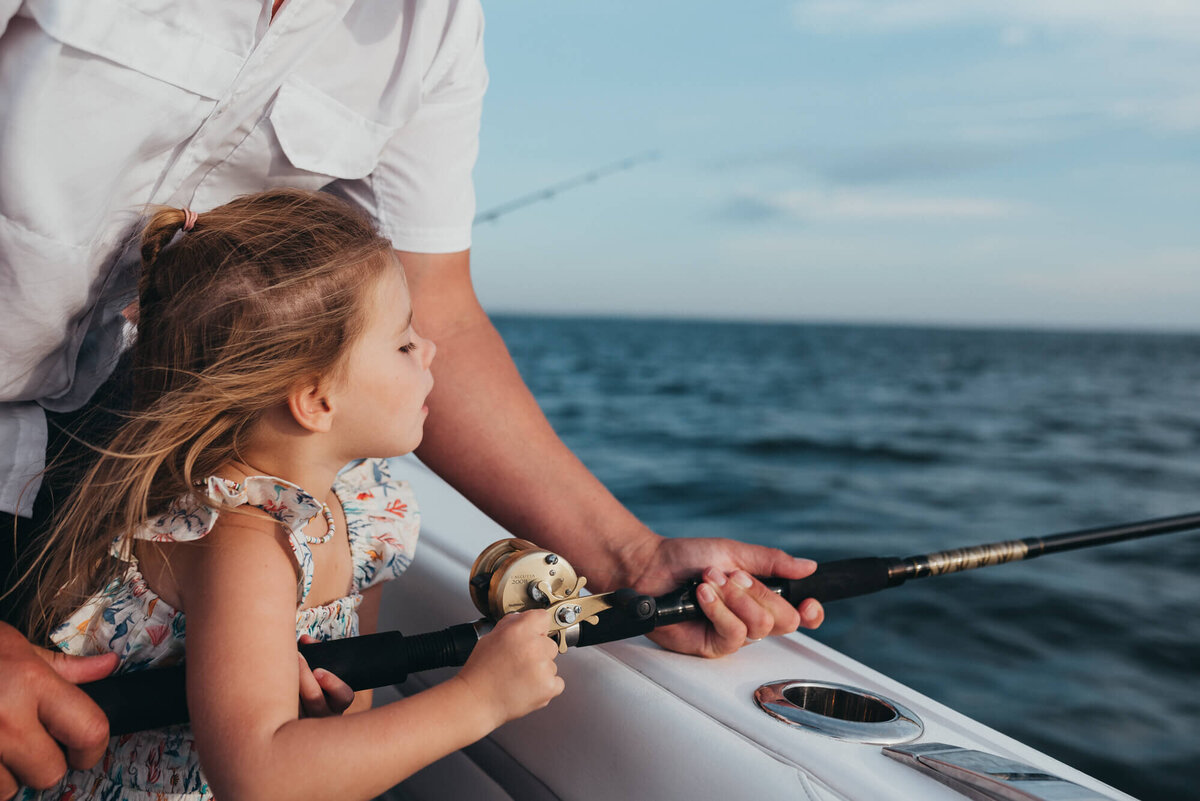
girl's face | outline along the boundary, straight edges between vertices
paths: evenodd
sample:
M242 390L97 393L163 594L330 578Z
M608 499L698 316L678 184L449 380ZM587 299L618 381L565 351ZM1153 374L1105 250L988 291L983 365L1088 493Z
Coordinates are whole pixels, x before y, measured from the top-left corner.
M397 262L394 267L388 267L365 295L367 325L348 352L345 372L332 394L334 402L334 428L339 448L345 448L349 458L396 456L413 451L422 440L424 420L429 412L425 402L434 384L430 368L436 349L432 341L420 337L412 327L412 307L403 271Z

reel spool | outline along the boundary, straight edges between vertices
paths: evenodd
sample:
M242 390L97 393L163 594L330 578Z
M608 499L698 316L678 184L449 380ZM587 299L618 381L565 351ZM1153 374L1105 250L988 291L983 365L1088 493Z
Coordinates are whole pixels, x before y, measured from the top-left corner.
M547 608L578 597L587 580L579 576L565 559L526 540L511 538L498 541L484 549L472 566L469 588L471 598L476 608L486 617L494 622L507 614L535 608Z

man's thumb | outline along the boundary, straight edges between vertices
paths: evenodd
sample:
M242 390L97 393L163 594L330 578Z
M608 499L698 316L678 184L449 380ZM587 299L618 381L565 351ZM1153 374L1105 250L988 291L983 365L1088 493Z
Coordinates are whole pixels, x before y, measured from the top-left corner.
M88 656L76 656L39 648L37 652L62 679L77 684L95 681L108 676L115 668L119 661L117 654L110 653Z

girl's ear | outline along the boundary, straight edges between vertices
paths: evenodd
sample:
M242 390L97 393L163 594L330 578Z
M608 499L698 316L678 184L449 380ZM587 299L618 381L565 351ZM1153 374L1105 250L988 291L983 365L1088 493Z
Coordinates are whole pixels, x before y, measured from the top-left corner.
M333 406L330 395L318 377L313 377L295 385L289 393L287 398L288 408L295 422L306 430L315 433L327 433L331 430L333 417Z

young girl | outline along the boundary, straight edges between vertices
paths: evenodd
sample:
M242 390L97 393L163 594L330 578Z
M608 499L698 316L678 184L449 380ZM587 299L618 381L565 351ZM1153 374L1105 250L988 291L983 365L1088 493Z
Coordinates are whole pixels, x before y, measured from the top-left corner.
M39 797L82 799L370 799L423 766L546 704L562 690L546 611L503 618L452 680L379 709L361 692L346 716L301 717L296 700L307 671L297 665L297 637L340 638L374 630L382 582L404 571L413 556L419 518L408 487L390 476L385 458L412 451L421 440L435 346L415 332L404 274L390 246L361 214L327 194L279 190L241 198L204 214L168 209L156 213L145 230L134 365L134 410L67 504L42 557L33 629L72 654L117 653L124 671L182 660L186 638L187 689L192 725L112 739L97 769L73 772Z

